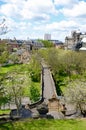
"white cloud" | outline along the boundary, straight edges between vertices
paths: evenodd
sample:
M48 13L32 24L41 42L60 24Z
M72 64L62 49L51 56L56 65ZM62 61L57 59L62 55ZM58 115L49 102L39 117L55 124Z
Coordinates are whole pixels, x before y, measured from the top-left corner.
M63 40L67 34L68 33L72 31L72 30L79 29L83 31L86 30L86 18L85 20L86 12L86 3L84 0L0 0L1 1L2 1L2 4L0 6L0 19L6 18L6 23L11 31L5 36L11 36L9 37L16 36L14 37L25 39L26 37L35 38L43 38L44 33L51 33L53 39L58 39ZM3 1L4 2L6 3L3 4Z
M24 30L29 30L31 28L32 24L31 23L21 22L20 21L18 28L21 28L19 29L23 31Z
M54 0L54 4L58 6L60 5L63 6L68 6L66 5L71 6L73 4L78 2L78 0Z
M6 16L10 16L8 17L14 16L14 14L18 12L18 7L17 9L16 5L8 4L3 5L5 6L1 6L0 12Z
M23 1L19 0L0 0L1 1L5 3L17 3L15 4L19 3L27 1L25 0L21 0Z
M46 0L48 1L44 0L40 0L42 1L36 0L21 0L23 1L19 0L8 0L10 1L5 0L2 2L7 2L1 6L0 13L8 17L15 17L20 18L18 17L25 19L36 19L37 21L37 18L41 20L41 19L44 20L49 20L49 16L50 14L54 14L54 15L58 13L56 9L55 8L54 4L53 4L52 0Z
M71 28L78 26L77 25L77 23L73 21L62 21L60 22L55 22L49 25L47 25L48 30L49 29L58 30L63 30L63 31L68 29Z
M0 21L3 21L4 18L5 20L5 22L4 22L5 26L7 26L9 30L13 30L11 29L18 27L18 23L16 22L11 18L9 18L2 16L1 18L0 16Z
M34 27L34 31L38 31L36 32L40 31L39 32L43 31L45 33L51 33L52 37L52 39L58 39L64 41L65 38L68 34L69 36L69 34L72 30L76 30L81 29L79 30L84 31L85 30L85 26L86 24L82 25L83 24L76 21L70 20L64 20L59 22L54 22L49 24L36 26Z
M86 2L82 1L78 2L80 3L74 5L72 9L65 8L60 11L66 16L69 17L73 17L86 16Z
M39 17L43 19L46 18L44 19L49 19L49 14L56 14L57 12L52 1L53 0L46 0L48 1L44 0L40 0L42 1L36 0L27 0L29 1L25 2L23 9L21 12L21 15L25 18L29 19L33 19L38 17L39 20Z
M52 39L57 39L64 42L65 40L65 35L66 37L69 33L69 31L61 31L63 32L60 31L56 32L58 31L54 31L52 34Z
M37 28L35 25L34 29L37 30L43 30L45 28L46 31L66 31L73 28L77 27L77 29L79 25L77 25L79 24L74 21L69 21L71 20L67 21L63 20L64 21L50 23L50 24L43 25L39 25Z

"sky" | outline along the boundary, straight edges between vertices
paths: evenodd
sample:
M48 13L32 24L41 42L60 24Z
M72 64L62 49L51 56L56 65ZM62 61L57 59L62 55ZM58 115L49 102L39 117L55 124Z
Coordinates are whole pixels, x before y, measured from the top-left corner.
M67 36L71 35L71 31L75 30L79 30L84 33L85 31L86 33L86 0L0 0L0 24L4 18L6 20L5 22L6 26L8 26L9 31L8 33L4 35L0 35L0 38L9 38L13 39L13 38L26 40L27 39L44 39L44 34L48 33L51 34L51 38L54 39L62 41L64 41L66 36Z

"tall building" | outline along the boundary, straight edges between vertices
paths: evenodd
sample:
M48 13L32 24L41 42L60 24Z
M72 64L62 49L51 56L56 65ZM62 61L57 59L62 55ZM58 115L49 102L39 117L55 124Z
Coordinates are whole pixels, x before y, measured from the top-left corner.
M44 40L51 40L51 34L44 34Z

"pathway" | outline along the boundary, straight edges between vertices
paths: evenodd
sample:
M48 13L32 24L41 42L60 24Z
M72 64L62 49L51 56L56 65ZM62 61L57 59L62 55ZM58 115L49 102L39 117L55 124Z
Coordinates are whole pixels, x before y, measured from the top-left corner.
M43 66L43 78L44 84L44 88L43 95L44 93L43 97L44 95L44 101L47 103L49 99L51 99L53 96L54 95L57 97L55 86L51 73L49 67L44 64L42 64Z

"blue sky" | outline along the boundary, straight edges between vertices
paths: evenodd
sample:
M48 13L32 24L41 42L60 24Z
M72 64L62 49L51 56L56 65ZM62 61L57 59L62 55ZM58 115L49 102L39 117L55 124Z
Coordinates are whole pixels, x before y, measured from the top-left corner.
M84 33L85 31L86 33L86 0L0 0L0 24L2 21L4 17L6 20L5 22L8 27L10 31L6 34L5 35L1 35L0 38L12 38L12 40L15 36L18 39L26 39L28 38L33 39L37 38L42 39L44 38L44 34L47 33L51 34L52 39L57 39L63 41L67 35L70 35L71 31L75 30L79 30Z

